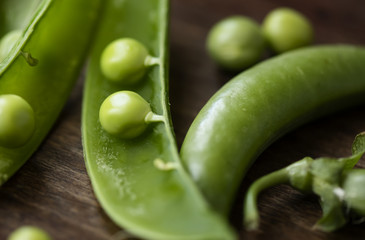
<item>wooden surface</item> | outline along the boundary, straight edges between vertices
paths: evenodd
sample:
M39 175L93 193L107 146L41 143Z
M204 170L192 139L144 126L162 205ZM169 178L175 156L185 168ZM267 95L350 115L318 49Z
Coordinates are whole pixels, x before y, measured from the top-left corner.
M82 76L79 82L53 130L33 157L4 185L0 189L0 240L5 239L10 232L21 225L28 224L39 226L48 231L54 239L110 239L121 230L111 222L100 207L93 194L84 164L80 134L80 120L82 89ZM216 22L226 16L237 14L249 16L260 22L271 9L281 6L287 6L299 10L311 20L314 26L316 38L315 43L340 43L365 44L365 0L245 0L171 0L170 47L170 89L172 115L178 143L180 145L190 124L200 109L211 95L235 74L220 71L209 59L204 49L205 39L209 28ZM365 113L363 106L347 110L306 125L285 136L267 149L258 159L245 178L238 194L236 204L232 209L231 220L241 239L365 239L365 225L348 226L337 232L328 234L313 230L312 226L322 214L317 199L312 196L305 196L285 186L277 186L265 192L260 198L260 205L262 219L261 230L256 233L248 233L241 228L242 197L249 184L255 179L274 170L285 166L305 156L330 156L337 157L349 155L352 141L355 135L365 129ZM361 160L358 166L365 167L365 160Z

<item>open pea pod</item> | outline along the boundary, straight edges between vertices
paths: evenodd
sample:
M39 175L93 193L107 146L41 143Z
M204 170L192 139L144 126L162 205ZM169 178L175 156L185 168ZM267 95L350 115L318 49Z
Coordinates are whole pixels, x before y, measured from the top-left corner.
M0 125L2 146L0 148L0 186L20 168L37 148L48 133L65 103L81 69L95 25L101 1L96 0L3 0L0 3L0 96L17 96L22 101L8 102L9 98L1 99L0 113L1 119ZM22 110L24 105L32 120L27 120L23 115L15 117ZM23 120L29 123L22 129L16 128L21 125ZM14 121L8 116L16 111ZM11 133L11 131L17 131L16 135ZM20 111L16 109L20 104Z
M167 65L167 46L168 0L127 0L123 1L109 0L106 5L93 50L87 72L84 94L82 118L82 134L86 165L96 197L105 211L114 222L129 232L143 238L152 239L233 239L234 236L226 222L211 210L196 187L181 166L170 120L168 104ZM110 95L121 90L128 90L127 95L140 100L132 91L143 97L150 105L153 112L159 115L162 122L151 124L141 136L126 140L112 135L104 130L99 120L99 109L106 98ZM137 85L123 85L107 79L101 71L100 60L105 47L110 43L119 38L136 40L145 46L150 55L154 56L155 65L151 66Z

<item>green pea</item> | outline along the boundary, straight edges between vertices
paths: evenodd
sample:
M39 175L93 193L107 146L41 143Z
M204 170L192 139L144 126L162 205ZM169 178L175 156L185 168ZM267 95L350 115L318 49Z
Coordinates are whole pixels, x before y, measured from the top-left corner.
M0 145L7 147L19 147L25 144L33 134L35 127L35 119L33 110L31 106L22 98L16 95L8 94L0 96Z
M51 240L51 238L48 233L41 229L37 227L33 226L23 226L17 229L9 235L8 240Z
M347 173L343 182L343 187L345 194L345 201L347 206L358 214L362 216L365 216L365 191L363 187L364 185L365 187L365 170L363 169L353 169Z
M134 92L130 91L120 91L111 95L105 99L100 108L99 116L100 122L105 131L115 136L128 139L137 137L145 131L149 122L158 121L163 121L163 118L159 118L159 116L152 113L150 106L140 95Z
M210 31L207 40L207 48L208 52L213 59L219 65L223 68L230 70L241 70L250 66L258 61L262 55L265 48L265 42L258 24L253 20L249 18L241 16L233 16L222 20L215 25L213 27Z
M1 39L0 44L0 62L1 62L5 59L12 49L18 40L21 36L22 35L22 31L18 30L15 30L8 33Z
M111 81L121 83L127 85L134 84L138 82L144 75L148 66L156 64L158 60L150 56L145 46L139 42L134 39L128 38L122 38L116 40L112 42L106 47L102 53L101 59L100 61L101 69L106 78Z
M280 53L301 47L311 44L313 40L313 30L311 24L305 16L298 12L292 9L288 8L279 8L270 12L265 18L263 22L262 29L264 35L267 41L271 47L275 52Z

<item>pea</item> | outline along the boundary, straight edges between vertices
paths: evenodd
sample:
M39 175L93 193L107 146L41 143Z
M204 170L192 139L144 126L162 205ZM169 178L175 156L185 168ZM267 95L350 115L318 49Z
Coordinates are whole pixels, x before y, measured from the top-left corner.
M289 8L278 8L270 12L265 18L262 25L262 30L265 37L267 41L273 50L278 53L281 53L311 44L313 40L313 30L311 24L307 18L299 12Z
M18 30L13 30L5 35L0 41L0 62L1 62L5 59L12 49L16 43L20 38L22 34L22 31Z
M134 39L128 38L121 38L114 41L107 45L102 54L100 62L102 73L111 81L116 82L128 85L137 83L144 75L148 66L158 63L152 57L148 55L148 52L145 46L138 41Z
M8 147L19 147L25 144L33 134L35 127L35 121L34 112L31 106L22 98L16 95L8 94L0 96L0 145Z
M180 154L184 165L212 207L223 214L228 214L235 193L243 177L258 155L273 141L295 127L310 120L364 101L365 85L365 69L362 65L365 61L365 48L345 45L330 45L304 48L282 54L265 61L238 75L224 86L210 99L197 116L190 127L182 145Z
M82 134L85 162L95 195L103 209L113 222L138 238L147 239L191 240L206 239L236 239L234 232L226 220L211 209L181 164L171 122L168 99L168 27L169 0L124 0L122 5L119 0L111 0L106 3L95 39L86 73L85 88L83 97L82 126ZM106 46L115 39L125 39L126 37L145 43L145 47L158 56L158 64L148 67L148 81L141 81L134 85L111 84L104 75L100 66L100 58ZM161 122L154 124L147 124L155 121Z
M17 229L13 232L12 232L8 238L8 240L51 240L51 238L48 233L41 229L37 227L33 226L24 226Z
M230 70L242 70L257 62L262 55L265 48L265 42L258 24L252 19L242 16L231 16L220 21L212 27L208 35L206 44L208 52L214 61L223 68Z
M100 108L99 118L102 126L107 132L115 136L123 138L134 138L138 136L145 131L148 123L154 121L163 121L163 117L160 118L152 112L149 105L141 96L134 92L130 91L119 91L107 97L102 104Z

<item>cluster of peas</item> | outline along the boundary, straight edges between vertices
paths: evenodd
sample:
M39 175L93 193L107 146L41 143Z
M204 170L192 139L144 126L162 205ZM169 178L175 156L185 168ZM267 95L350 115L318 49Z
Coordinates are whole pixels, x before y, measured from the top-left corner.
M301 47L309 45L313 40L313 30L311 25L307 18L297 11L289 8L278 8L271 11L264 19L261 27L255 20L242 16L232 16L224 19L214 25L209 33L207 41L207 49L210 55L218 65L227 70L240 71L258 62L263 55L267 46L276 53L281 53Z
M310 24L304 16L294 10L286 8L273 10L265 19L261 30L257 23L247 17L235 16L227 18L217 23L210 32L207 39L207 49L213 59L224 68L232 70L241 70L255 63L259 60L268 44L275 52L279 53L310 44L312 40L312 29ZM100 108L99 116L102 127L110 134L121 138L135 138L145 131L148 123L153 122L164 122L164 117L153 114L148 103L137 93L130 91L119 91L106 98ZM159 63L159 59L149 55L145 46L136 40L127 38L112 41L105 49L101 57L100 65L103 73L108 80L125 86L137 84L143 77L148 67ZM0 123L0 145L7 147L19 147L25 144L33 134L36 122L32 107L26 100L19 96L12 94L0 95L0 113L3 119ZM14 47L14 43L21 37L22 33L18 31L13 31L4 36L0 43L0 62L4 59Z
M257 23L247 17L239 16L230 17L219 22L213 27L208 36L207 41L207 49L212 58L220 65L226 69L235 70L241 70L257 62L263 54L267 43L276 53L280 53L304 46L309 45L312 41L313 36L311 24L303 15L293 9L285 8L280 8L272 11L265 19L261 30ZM139 136L146 128L148 123L153 122L163 122L164 118L153 113L149 105L142 97L135 93L130 91L119 91L107 97L101 106L99 116L101 125L108 133L121 138L133 138ZM132 85L138 83L144 75L148 67L159 63L159 59L149 55L147 50L144 45L133 39L124 38L113 41L105 48L100 61L101 69L106 78L113 82L125 85Z
M110 134L123 138L133 138L141 134L146 128L148 122L164 121L163 117L153 114L149 105L140 95L131 91L120 91L108 97L101 106L100 111L100 121L103 128ZM157 59L148 55L148 52L144 45L133 39L126 38L116 40L109 44L104 51L100 63L102 71L108 80L126 85L136 84L144 75L148 66L159 64ZM11 148L21 147L27 143L34 133L36 122L34 111L30 104L23 97L13 94L4 94L0 96L0 146ZM3 61L10 52L22 34L19 30L9 33L3 37L0 43L0 62Z

